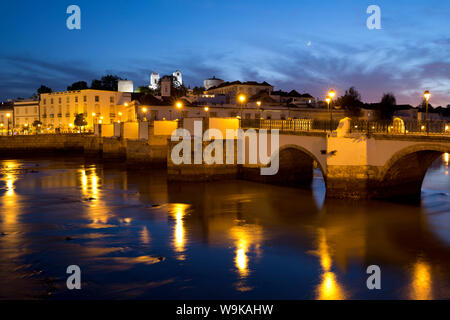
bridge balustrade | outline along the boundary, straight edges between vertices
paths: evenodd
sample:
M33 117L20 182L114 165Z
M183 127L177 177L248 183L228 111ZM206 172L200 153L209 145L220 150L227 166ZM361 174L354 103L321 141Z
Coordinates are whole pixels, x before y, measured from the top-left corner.
M437 120L420 122L415 120L398 121L388 120L383 121L355 120L351 120L350 133L376 134L397 135L450 135L450 122ZM284 133L294 132L324 132L335 131L339 124L339 120L327 120L305 119L279 120L251 119L241 119L241 127L245 129L253 128L256 129L268 129L266 130L277 129Z

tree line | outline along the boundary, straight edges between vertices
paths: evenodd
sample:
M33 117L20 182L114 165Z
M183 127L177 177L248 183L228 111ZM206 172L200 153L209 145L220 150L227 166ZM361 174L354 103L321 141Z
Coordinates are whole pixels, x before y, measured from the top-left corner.
M67 86L67 91L73 91L89 89L101 90L112 91L118 91L118 80L125 80L115 75L105 75L100 79L96 79L92 80L89 87L87 81L80 81L76 82L71 85ZM37 95L48 93L52 93L53 89L42 84L37 90Z
M378 120L391 120L394 114L398 109L395 97L393 93L384 93L380 102L373 104L367 104L362 102L360 93L353 87L345 91L345 94L337 99L335 105L343 108L348 116L353 117L360 117L362 108L369 109L373 109L375 113L375 118ZM445 108L440 107L434 108L430 103L428 107L430 112L436 111L446 116L450 116L450 104ZM418 106L420 112L425 112L426 106L425 100Z

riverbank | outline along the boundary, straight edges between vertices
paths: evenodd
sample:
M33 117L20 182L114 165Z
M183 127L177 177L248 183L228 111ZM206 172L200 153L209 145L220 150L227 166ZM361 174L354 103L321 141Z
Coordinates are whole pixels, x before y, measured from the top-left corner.
M165 167L167 163L167 143L158 140L153 143L147 140L139 140L123 139L112 137L100 137L92 135L68 134L47 134L42 135L22 135L18 136L0 137L0 153L4 156L32 156L54 154L81 155L88 157L96 157L106 159L116 159L124 161L128 164L133 164L150 165L160 167Z

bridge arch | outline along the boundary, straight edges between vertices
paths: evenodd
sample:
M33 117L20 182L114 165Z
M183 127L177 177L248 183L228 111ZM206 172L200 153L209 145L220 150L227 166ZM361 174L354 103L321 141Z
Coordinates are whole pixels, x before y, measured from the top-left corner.
M320 161L313 153L299 145L291 144L287 144L280 147L278 151L272 156L272 160L275 156L279 156L279 169L277 174L269 178L269 182L271 182L293 186L304 186L302 187L310 186L312 182L313 176L314 162L321 171L325 181L326 181L326 173Z
M435 144L418 144L404 148L394 154L379 171L379 177L378 194L383 197L414 197L418 199L420 198L422 184L427 171L433 162L444 153L450 152L450 146L437 143Z

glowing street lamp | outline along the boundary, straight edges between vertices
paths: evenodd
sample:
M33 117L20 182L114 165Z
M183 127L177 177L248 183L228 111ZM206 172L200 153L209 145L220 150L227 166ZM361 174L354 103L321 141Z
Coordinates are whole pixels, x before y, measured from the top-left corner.
M118 122L120 123L121 122L122 112L118 112L119 118Z
M242 112L243 106L246 101L247 98L246 97L244 94L240 94L238 97L238 101L240 102L240 114L242 118Z
M426 121L430 120L428 118L428 110L429 100L431 96L430 92L427 89L424 93L424 97L426 101Z
M176 107L179 109L181 109L183 106L182 102L178 101L177 103L176 101Z
M7 123L8 127L7 128L8 132L8 136L10 134L9 130L11 130L9 128L10 124L10 120L9 119L11 116L11 114L9 113L6 114L7 119Z
M333 89L329 91L328 96L326 100L328 99L328 101L327 101L330 114L330 131L332 131L332 123L333 119L332 114L332 105L333 99L336 95L336 93Z

